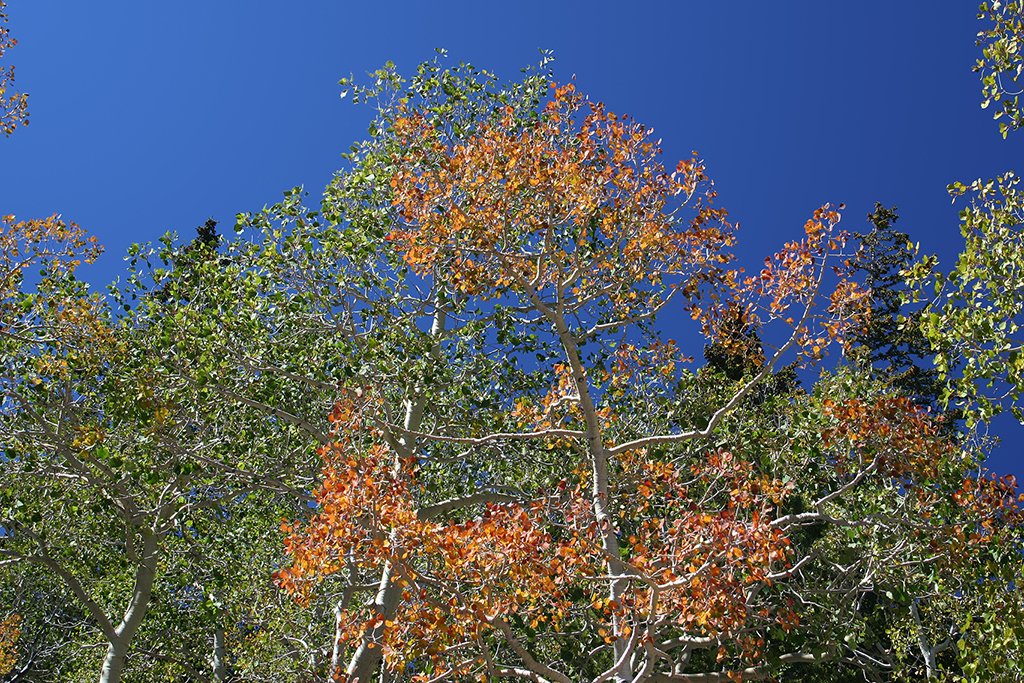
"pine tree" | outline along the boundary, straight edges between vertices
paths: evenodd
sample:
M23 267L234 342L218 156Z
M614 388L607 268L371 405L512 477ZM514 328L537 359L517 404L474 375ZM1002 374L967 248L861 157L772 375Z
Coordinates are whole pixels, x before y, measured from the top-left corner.
M930 344L914 321L918 314L902 310L901 293L905 287L902 272L913 264L914 254L907 234L895 230L892 226L898 218L895 207L888 209L876 202L875 211L867 216L873 227L869 232L855 235L862 245L854 258L849 262L851 274L861 272L865 275L864 287L871 290L872 315L854 334L852 356L890 384L895 390L914 399L922 406L939 408L942 387L936 370L921 367L920 362L933 356Z

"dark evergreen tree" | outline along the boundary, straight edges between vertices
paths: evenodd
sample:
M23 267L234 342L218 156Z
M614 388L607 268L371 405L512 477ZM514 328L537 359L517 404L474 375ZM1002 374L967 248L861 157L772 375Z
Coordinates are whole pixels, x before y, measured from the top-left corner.
M750 378L759 371L765 360L763 345L755 326L751 324L746 314L741 309L735 309L718 332L718 337L712 342L705 345L703 354L708 368L723 375L732 381L740 381L746 376ZM759 404L769 397L790 393L798 389L800 381L796 371L796 362L778 369L757 386L748 399Z
M941 386L937 371L930 367L933 354L929 343L916 323L917 312L904 311L900 296L905 286L901 271L913 265L914 253L907 234L895 230L892 226L898 218L895 207L888 209L876 202L875 211L867 216L873 228L865 234L855 233L862 246L849 264L852 274L863 273L865 288L870 290L872 312L870 318L853 333L852 357L869 368L879 377L886 380L896 391L913 398L923 406L940 408Z
M179 251L174 252L169 261L181 276L167 280L153 292L153 299L165 304L174 299L189 300L200 285L199 268L205 263L219 258L221 266L227 265L228 260L217 256L221 238L215 229L219 222L210 217L203 225L196 227L197 236L188 244ZM169 287L174 287L173 297Z
M764 355L761 341L757 332L749 322L745 313L739 309L735 309L718 331L718 337L711 343L705 346L703 355L709 366L734 381L739 381L749 371L758 369L764 363Z
M204 225L196 228L197 236L193 241L191 248L194 248L200 245L204 246L212 250L216 250L220 242L220 238L216 229L218 222L211 217L206 221Z
M896 206L889 209L877 202L874 211L866 216L873 227L867 233L854 233L862 246L848 264L851 275L862 274L864 288L870 290L872 312L867 321L853 331L849 356L855 363L875 377L888 383L893 390L914 399L921 406L933 408L946 431L954 429L958 412L941 410L941 384L936 370L929 368L933 354L929 343L916 323L919 312L906 310L900 297L905 285L901 271L913 265L914 253L908 235L892 228L898 217ZM865 642L875 642L873 654L880 666L877 671L870 672L851 663L836 661L787 668L782 680L804 683L857 683L865 681L887 682L892 680L886 670L893 666L890 633L893 615L908 606L870 591L858 604ZM793 538L794 543L810 547L824 531L825 525L807 530L807 536ZM788 504L799 506L786 513L800 512L800 498ZM798 650L799 642L792 645Z

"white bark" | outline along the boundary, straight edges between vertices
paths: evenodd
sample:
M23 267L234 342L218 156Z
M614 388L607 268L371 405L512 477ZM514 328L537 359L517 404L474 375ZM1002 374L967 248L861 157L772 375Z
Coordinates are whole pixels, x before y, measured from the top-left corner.
M380 643L386 627L382 624L366 632L352 657L346 670L349 683L369 683L382 657ZM391 563L385 563L373 608L381 622L392 619L397 609L401 593L395 574L395 569ZM397 443L399 449L403 451L399 456L406 456L412 453L414 438L408 434L419 430L425 407L425 398L421 395L411 397L406 403L406 412L403 426L406 432ZM440 351L439 337L443 333L446 322L446 313L441 304L437 302L430 333L435 340L430 354L436 358Z
M103 662L99 683L119 683L123 669L130 642L140 627L149 605L156 574L159 555L159 537L148 529L142 531L143 545L136 573L135 583L129 605L119 626L114 630L113 637L108 637L108 648Z
M550 316L566 356L587 426L586 435L592 467L592 502L595 518L602 534L602 548L608 560L610 575L614 577L624 576L625 568L621 561L621 555L613 516L609 508L609 483L608 464L609 452L604 442L599 417L591 396L587 375L579 356L577 344L563 317L549 310ZM612 622L613 633L616 637L613 646L614 660L617 664L612 678L618 683L627 683L633 679L632 662L628 654L632 641L625 633L625 625L617 615ZM627 580L614 578L609 582L608 598L620 604L628 584Z
M382 657L380 642L384 634L385 626L382 624L364 634L361 642L353 656L346 671L350 683L369 683ZM374 603L374 611L384 620L392 619L396 611L401 593L396 580L394 566L389 563L385 565Z
M343 599L336 604L334 610L335 625L334 638L332 649L330 672L335 672L339 670L341 666L341 658L342 650L341 639L343 624L342 619L346 601Z
M934 647L930 646L919 614L916 601L911 604L911 613L916 626L918 638L918 646L925 663L926 673L926 677L930 679L934 678L939 672L937 662L937 654L948 647L949 647L952 641L949 637Z
M227 679L226 644L225 631L222 625L218 624L214 631L212 659L211 666L214 683L224 683Z

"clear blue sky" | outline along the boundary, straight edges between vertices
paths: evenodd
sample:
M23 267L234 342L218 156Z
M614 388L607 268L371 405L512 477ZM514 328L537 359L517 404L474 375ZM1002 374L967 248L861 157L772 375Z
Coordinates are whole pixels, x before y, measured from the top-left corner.
M31 124L0 144L0 212L25 218L60 213L99 237L108 253L83 275L99 287L122 273L126 245L175 230L187 238L210 215L230 226L236 214L276 202L284 189L303 184L315 197L342 163L339 153L364 136L372 111L340 101L338 79L394 62L407 73L443 46L452 62L467 61L509 80L539 58L538 48L554 49L556 74L563 80L575 74L580 91L655 128L671 160L698 149L732 218L740 222L740 261L753 265L798 233L811 211L825 202L848 204L842 227L862 232L875 201L899 207L899 227L948 266L963 243L945 185L1014 169L1024 149L1024 135L1002 141L989 112L979 109L980 85L974 72L977 1L754 2L638 1L392 2L212 0L169 3L48 0L9 0L10 29L20 43L3 58L17 65L17 86L30 94ZM1024 476L1023 429L1004 419L996 425L1005 442L992 459L994 470Z

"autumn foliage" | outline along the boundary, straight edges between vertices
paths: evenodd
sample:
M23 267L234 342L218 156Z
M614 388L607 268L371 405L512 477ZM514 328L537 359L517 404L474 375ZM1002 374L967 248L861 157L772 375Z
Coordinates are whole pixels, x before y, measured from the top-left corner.
M554 490L525 503L484 503L470 521L437 522L430 507L418 509L411 490L417 486L415 463L397 461L363 424L373 401L367 400L358 408L347 400L334 408L335 440L324 452L325 477L316 497L322 511L312 526L304 531L285 525L293 567L278 574L279 585L301 596L331 572L390 566L401 593L400 607L387 618L367 606L346 611L341 639L345 643L358 642L368 629L383 625L382 638L374 643L398 672L426 654L436 675L460 675L479 670L479 657L462 654L466 642L479 642L489 631L511 635L510 623L568 631L577 620L591 621L606 644L625 637L634 646L654 642L651 630L667 622L713 632L727 631L750 620L789 627L799 622L792 609L750 611L743 598L754 584L770 585L772 568L788 567L791 556L784 533L772 526L773 513L788 491L786 485L754 476L750 467L727 452L712 453L685 471L632 452L623 457L622 482L610 492L613 497L635 497L635 505L622 507L619 515L634 531L620 541L631 585L614 600L602 594L609 559L603 547L604 526L597 521L588 491L588 463L579 462L575 481L561 481ZM759 658L763 642L751 637L741 642L751 658ZM640 614L646 629L636 625Z
M744 271L732 255L738 236L698 153L667 163L653 130L538 72L507 86L468 65L444 70L434 61L405 82L389 64L368 88L346 82L356 100L377 103L379 116L312 211L297 188L271 209L239 216L238 238L219 236L211 218L187 246L166 235L158 248L132 246L127 279L102 300L75 273L101 251L73 222L3 218L0 234L1 565L11 616L0 622L0 670L71 678L101 660L101 679L422 683L517 678L542 683L719 683L749 680L822 681L987 680L979 665L1013 671L1012 656L996 644L975 657L994 632L1018 639L1001 614L1021 615L1020 500L1014 479L992 477L981 465L985 445L851 356L810 380L810 368L863 334L872 316L896 316L899 308L869 310L870 301L892 301L853 282L840 205L815 208L777 252ZM1018 253L1010 247L1019 216L1012 176L973 189L1006 205L966 213L981 247L943 287L959 287L948 308L927 317L930 339L973 325L973 368L1018 386L1021 355L1009 344L1018 290L1011 278L990 278L988 264ZM947 344L938 360L955 368L964 347ZM1014 392L990 400L1016 408Z
M50 368L67 375L69 359L91 357L95 351L88 350L104 333L97 315L99 300L80 283L64 288L69 281L74 282L73 273L83 263L91 263L103 252L96 239L88 235L77 224L64 222L57 214L48 218L19 221L10 215L0 217L0 340L14 344L27 343L34 339L45 343L46 351L36 354L33 360L39 371L46 373ZM26 295L23 290L27 273L31 277L39 277L38 291L42 296ZM3 378L16 385L18 379L5 373Z
M72 271L83 262L91 263L102 251L95 237L87 235L77 224L64 222L58 214L48 218L17 221L13 215L0 217L0 283L0 296L7 298L19 291L25 270L31 267L42 269L46 276L56 279Z
M0 621L0 675L6 675L15 667L18 657L17 645L21 634L19 615L13 614Z
M23 126L28 124L27 95L13 90L14 74L14 65L4 66L0 64L0 133L8 138L20 122ZM7 50L17 45L17 40L11 37L9 30L5 25L8 19L5 12L6 2L0 1L0 58L2 58ZM8 95L8 89L13 91Z
M541 120L536 126L515 126L510 106L492 123L484 123L468 140L451 143L439 137L421 112L400 112L394 123L396 140L405 151L390 181L401 224L386 237L421 274L440 266L451 269L454 288L493 297L508 289L566 287L573 306L591 303L601 287L619 284L609 301L625 315L656 306L651 293L639 291L639 283L659 284L666 275L687 275L695 280L684 284L695 288L705 264L728 261L719 251L734 239L724 211L709 204L714 192L705 188L704 165L695 158L681 161L671 174L657 161L658 145L640 124L606 111L602 105L590 105L577 133L570 127L584 102L571 83L555 89ZM686 199L698 195L686 229L664 212L668 203L681 195Z
M793 548L789 530L806 522L784 512L793 486L725 448L700 446L792 348L801 359L817 361L864 312L864 292L844 279L822 298L827 262L843 245L838 212L825 205L804 225L805 238L786 244L755 276L728 269L735 233L696 154L667 171L652 130L583 98L572 84L550 85L551 100L536 108L493 101L475 115L449 119L410 96L384 110L381 141L365 150L365 165L336 184L372 182L388 216L380 257L416 274L425 293L406 315L433 319L423 362L437 368L459 345L446 326L453 319L467 327L514 310L518 325L546 330L551 350L533 371L524 367L524 388L492 386L487 410L466 411L423 384L394 384L391 369L370 384L341 382L344 394L331 415L332 441L320 449L325 465L311 521L284 524L291 566L276 573L277 583L304 602L334 576L350 577L351 593L370 590L373 600L342 600L337 621L333 677L364 680L381 661L390 672L425 681L470 676L523 676L568 682L568 653L583 648L606 655L585 665L596 680L645 680L679 668L696 651L713 649L719 670L687 681L763 678L768 671L768 632L798 629L801 619L792 596L777 588L808 561ZM651 331L650 320L669 311L694 319L707 336L730 344L728 329L738 319L754 330L774 323L787 330L784 341L711 408L707 419L687 428L658 414L657 402L680 392L687 357ZM908 438L892 455L848 465L836 457L832 480L880 474L889 481L932 459L926 421L912 404L896 402L884 426ZM471 454L488 448L501 460L515 450L556 459L543 486L503 483ZM466 475L479 480L465 496L446 499L431 491L456 449L464 449ZM516 363L533 339L503 329L484 353L499 359L492 372ZM835 441L890 437L868 427L855 435L844 418L831 438ZM376 576L360 588L351 581Z

